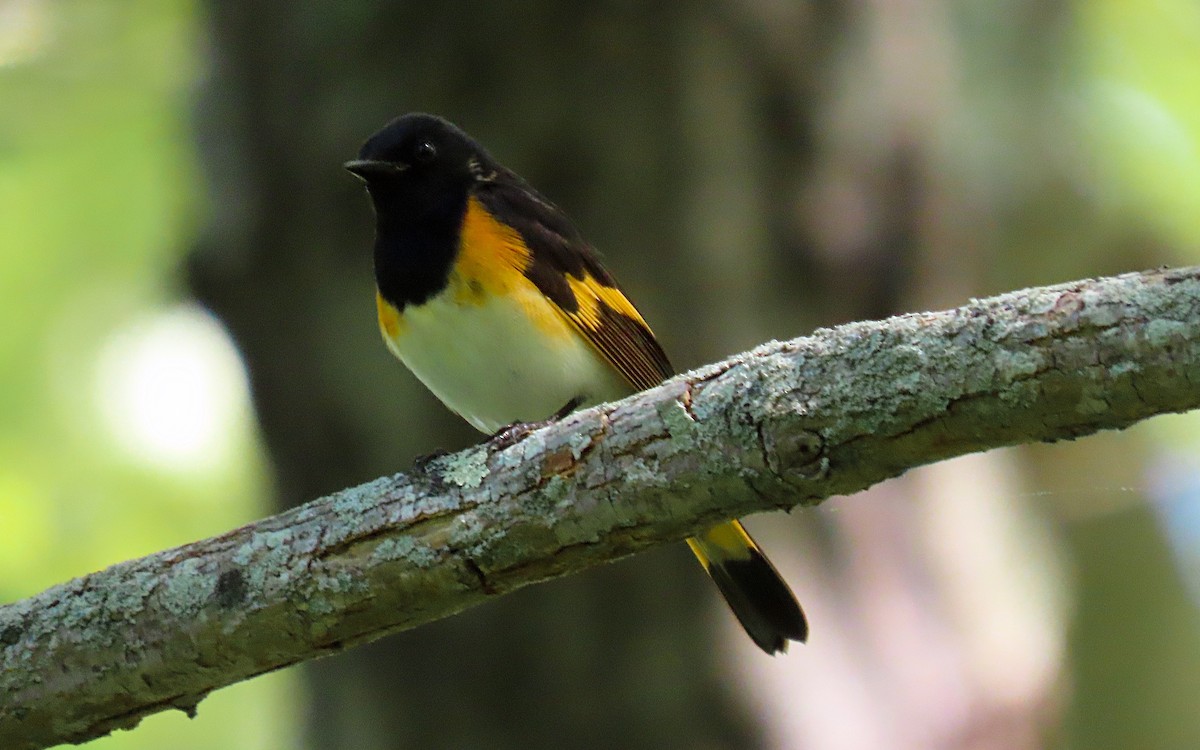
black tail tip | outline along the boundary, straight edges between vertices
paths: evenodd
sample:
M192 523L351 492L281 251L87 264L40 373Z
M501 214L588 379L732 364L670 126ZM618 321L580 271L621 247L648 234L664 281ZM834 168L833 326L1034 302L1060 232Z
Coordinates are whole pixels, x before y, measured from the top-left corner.
M774 623L774 627L768 629L762 626L756 627L754 631L739 616L739 621L753 641L768 655L786 654L790 642L806 643L809 631L807 620L802 610L797 602L794 616L786 623Z
M710 573L739 621L751 639L767 654L786 653L789 641L807 642L809 628L804 612L790 589L766 558L756 551L750 558L743 560L726 560L711 567Z

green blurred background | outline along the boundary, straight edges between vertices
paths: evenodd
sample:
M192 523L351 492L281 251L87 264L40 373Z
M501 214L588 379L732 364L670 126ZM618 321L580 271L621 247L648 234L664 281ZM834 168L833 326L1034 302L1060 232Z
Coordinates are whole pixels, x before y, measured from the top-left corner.
M1200 259L1200 6L1195 0L785 3L751 0L645 5L634 2L471 4L0 0L0 603L109 564L222 531L334 489L406 467L414 455L476 439L388 358L374 330L367 199L339 166L387 118L414 108L454 118L571 212L608 258L682 367L844 320L960 304L973 295ZM711 747L1200 747L1200 422L1186 415L1064 445L1021 448L933 467L865 494L756 526L807 604L815 633L811 645L770 663L743 642L682 550L665 550L532 591L319 664L220 690L201 704L197 720L161 714L92 748Z

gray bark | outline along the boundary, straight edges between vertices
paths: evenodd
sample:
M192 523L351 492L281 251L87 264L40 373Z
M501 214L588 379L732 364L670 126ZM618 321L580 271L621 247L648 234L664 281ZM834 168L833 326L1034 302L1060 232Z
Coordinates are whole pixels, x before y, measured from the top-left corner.
M169 707L191 711L208 692L240 680L439 619L529 584L564 575L687 536L707 523L752 512L815 503L830 495L854 492L919 465L974 451L1022 442L1053 441L1126 426L1149 416L1200 407L1200 267L1120 276L1010 293L945 312L916 314L819 331L810 337L770 344L670 380L656 389L570 417L506 447L487 443L320 499L229 533L135 560L66 583L0 609L0 746L17 750L86 741Z

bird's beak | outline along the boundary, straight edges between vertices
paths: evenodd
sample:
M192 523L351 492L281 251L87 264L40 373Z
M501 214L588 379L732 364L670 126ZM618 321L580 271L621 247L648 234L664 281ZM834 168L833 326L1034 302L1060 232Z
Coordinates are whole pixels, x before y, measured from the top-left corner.
M409 165L398 163L374 160L352 160L344 163L344 168L366 182L373 177L380 177L397 174L405 170Z

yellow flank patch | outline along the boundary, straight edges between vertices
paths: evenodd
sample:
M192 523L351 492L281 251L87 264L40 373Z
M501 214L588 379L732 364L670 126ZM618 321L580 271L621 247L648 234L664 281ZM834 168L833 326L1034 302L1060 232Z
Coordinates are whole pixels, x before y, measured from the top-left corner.
M470 197L460 235L460 250L449 285L458 304L483 305L491 295L511 294L517 286L528 283L523 274L532 254L517 231L494 218L475 197Z
M603 285L588 273L583 278L577 279L569 274L566 278L578 305L578 310L570 315L580 324L593 330L599 329L599 303L603 302L612 310L636 321L649 330L644 320L640 314L619 289Z
M378 320L381 331L387 339L396 340L404 333L406 326L403 314L383 298L381 294L377 291L376 295L377 311Z

